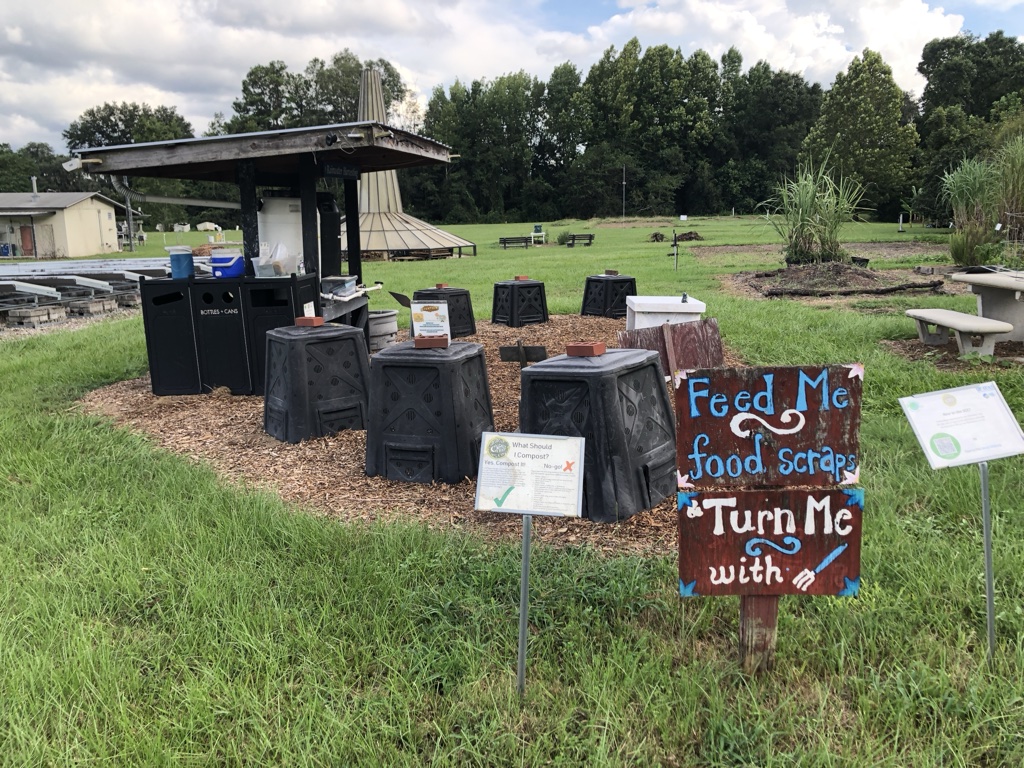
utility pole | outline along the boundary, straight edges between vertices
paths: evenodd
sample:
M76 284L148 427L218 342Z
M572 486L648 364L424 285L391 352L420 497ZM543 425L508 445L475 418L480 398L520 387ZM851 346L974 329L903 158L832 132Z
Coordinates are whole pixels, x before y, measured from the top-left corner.
M626 180L625 176L626 170L625 165L623 165L622 190L622 226L624 227L625 204L626 190Z
M124 196L126 207L127 243L129 252L135 252L134 240L135 236L134 231L133 212L131 207L132 203L131 199L127 193ZM123 176L124 187L127 189L128 180L127 176Z

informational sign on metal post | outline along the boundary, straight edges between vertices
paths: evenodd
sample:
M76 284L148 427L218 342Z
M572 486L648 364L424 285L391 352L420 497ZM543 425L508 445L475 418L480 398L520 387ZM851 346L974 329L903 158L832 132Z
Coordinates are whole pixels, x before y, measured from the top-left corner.
M899 401L931 467L936 469L977 463L1024 453L1024 433L995 383L990 382L902 397Z
M517 689L520 697L524 695L527 634L529 568L533 515L564 517L581 517L582 505L585 439L580 437L511 433L482 432L481 437L481 451L478 469L475 510L522 514L523 527L517 680Z
M992 558L992 537L988 469L989 460L1024 454L1024 433L995 383L990 382L914 395L898 399L932 469L955 467L974 463L979 467L982 502L983 546L985 566L988 648L987 657L989 664L993 661L995 645L994 572Z
M580 437L484 432L481 436L481 450L477 481L475 509L479 511L507 512L528 515L580 517L582 513L584 439Z

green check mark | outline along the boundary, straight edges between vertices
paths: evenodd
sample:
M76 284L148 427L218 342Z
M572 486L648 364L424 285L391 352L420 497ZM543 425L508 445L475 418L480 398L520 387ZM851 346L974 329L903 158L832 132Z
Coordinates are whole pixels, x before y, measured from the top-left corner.
M494 498L494 502L498 507L502 506L504 502L515 487L516 486L510 486L501 496Z

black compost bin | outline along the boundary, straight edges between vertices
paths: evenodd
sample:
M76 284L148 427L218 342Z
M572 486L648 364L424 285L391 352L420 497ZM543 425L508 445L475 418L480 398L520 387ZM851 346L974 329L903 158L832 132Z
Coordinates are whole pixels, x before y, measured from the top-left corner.
M343 429L365 429L367 416L369 377L368 357L363 330L349 326L328 324L320 327L289 326L271 329L266 332L266 371L264 413L264 430L279 440L295 443L307 438L331 435Z
M616 522L653 506L671 494L676 488L676 460L674 423L657 351L616 348L596 357L558 356L521 369L520 432L585 437L583 516L597 522Z
M292 276L287 277L267 278L246 278L241 282L243 311L247 341L249 346L253 394L263 394L266 368L266 335L269 330L292 325L297 317L319 315L321 309L317 275Z
M492 311L492 323L499 323L514 327L547 322L548 318L544 282L528 279L500 281L494 284Z
M416 349L411 341L384 348L372 356L370 363L370 413L367 431L366 474L401 481L459 483L464 477L476 477L482 431L493 431L493 414L482 345L457 341L445 349Z
M472 306L470 292L466 289L446 287L415 290L412 301L419 302L447 302L449 322L452 339L476 334L476 326Z
M626 297L636 295L636 285L635 278L625 275L615 275L604 274L600 275L587 276L582 304L581 315L590 315L614 318L621 318L627 315Z
M201 392L199 360L192 308L192 300L189 288L191 280L147 279L143 276L140 280L140 295L152 390L154 395L172 395L197 394Z

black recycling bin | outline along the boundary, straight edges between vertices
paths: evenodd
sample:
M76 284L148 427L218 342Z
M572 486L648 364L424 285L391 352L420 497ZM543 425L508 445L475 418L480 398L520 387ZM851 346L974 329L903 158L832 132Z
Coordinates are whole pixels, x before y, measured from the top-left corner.
M254 394L264 394L267 343L266 335L269 330L293 325L296 317L321 315L321 308L317 275L292 275L288 277L265 278L249 277L241 281L243 314L247 341L250 352L251 375Z
M527 433L585 437L583 515L594 522L617 522L654 506L676 490L676 456L674 423L657 351L615 348L597 357L556 356L521 370L520 432Z
M370 415L367 429L366 474L399 481L459 483L464 477L476 477L482 431L493 431L493 414L482 345L457 341L444 349L416 349L411 341L384 348L372 356L370 363Z
M492 311L492 323L499 323L514 327L520 327L527 324L543 323L548 321L548 313L544 285L541 281L527 279L500 281L494 284Z
M626 297L636 295L636 283L635 278L625 275L614 275L605 274L588 276L586 280L581 311L581 315L603 316L613 318L621 318L627 315Z
M289 326L271 329L266 332L266 374L264 408L264 431L280 440L295 443L308 438L332 435L344 429L365 429L367 416L369 383L368 357L363 330L349 326L328 324L320 327Z
M140 296L153 395L180 395L201 393L200 369L189 279L148 279L143 276L140 280Z
M433 301L447 303L450 328L452 339L476 334L476 326L472 306L470 292L466 289L447 287L415 290L412 300L419 303Z
M249 344L247 338L242 298L241 279L227 279L209 278L196 280L189 285L195 324L202 391L208 392L220 387L228 387L233 394L250 394L254 393Z

